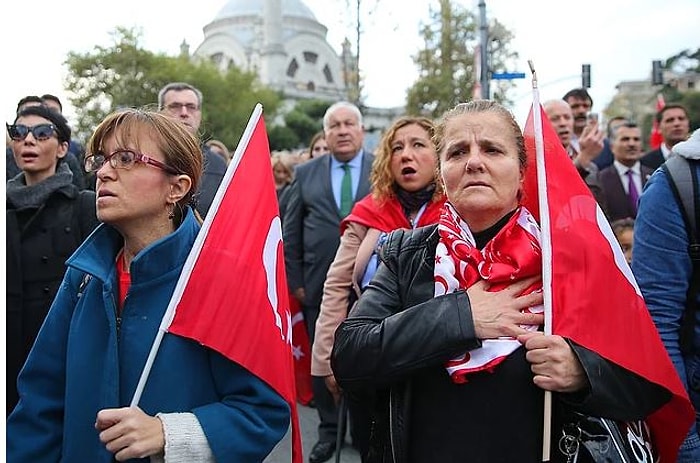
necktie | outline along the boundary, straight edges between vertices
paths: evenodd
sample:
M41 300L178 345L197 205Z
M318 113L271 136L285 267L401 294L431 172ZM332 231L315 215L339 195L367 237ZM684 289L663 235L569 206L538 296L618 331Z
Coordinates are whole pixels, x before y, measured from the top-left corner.
M630 168L626 173L629 181L628 186L628 192L629 200L633 208L633 210L636 214L639 195L639 193L637 189L636 184L634 180L634 173Z
M350 166L345 162L342 166L344 173L342 180L341 186L340 207L340 214L342 218L346 217L350 213L352 206L353 199L352 190L352 179Z

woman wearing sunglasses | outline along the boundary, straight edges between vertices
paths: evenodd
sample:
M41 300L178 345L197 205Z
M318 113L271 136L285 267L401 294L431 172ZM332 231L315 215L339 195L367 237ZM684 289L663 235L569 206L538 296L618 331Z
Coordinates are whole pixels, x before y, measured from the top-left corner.
M58 289L65 272L65 261L97 225L94 191L81 191L73 184L73 176L65 160L71 133L69 126L63 117L44 106L29 106L19 112L13 124L7 126L7 133L16 164L21 172L6 183L7 279L7 384L6 409L9 415L18 401L16 384L17 376L24 363Z
M130 109L111 114L97 127L86 149L85 170L96 173L97 214L102 223L67 262L69 270L19 379L20 401L7 423L7 462L80 462L146 461L157 462L261 462L286 432L290 416L289 407L277 393L243 367L195 341L168 333L164 336L137 407L129 405L180 274L202 223L191 204L201 178L203 158L199 142L182 124L156 112Z

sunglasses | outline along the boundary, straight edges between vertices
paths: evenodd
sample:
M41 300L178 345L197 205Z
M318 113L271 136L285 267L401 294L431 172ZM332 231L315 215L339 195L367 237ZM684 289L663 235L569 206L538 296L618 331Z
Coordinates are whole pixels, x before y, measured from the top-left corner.
M95 172L101 168L105 163L109 163L112 168L117 169L130 170L137 163L147 164L160 169L172 175L178 175L181 173L172 167L141 153L130 150L120 149L108 155L101 152L86 156L84 160L84 168L88 173Z
M30 132L36 140L42 141L51 138L56 132L55 126L51 124L41 124L33 126L29 126L21 124L14 124L12 125L6 124L8 133L11 139L15 141L21 141L25 139Z

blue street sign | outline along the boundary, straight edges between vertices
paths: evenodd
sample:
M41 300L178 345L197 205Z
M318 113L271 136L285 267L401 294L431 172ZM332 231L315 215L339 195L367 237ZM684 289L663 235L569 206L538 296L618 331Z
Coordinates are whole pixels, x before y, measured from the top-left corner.
M492 73L491 75L491 79L496 80L505 80L518 79L522 79L526 77L526 73Z

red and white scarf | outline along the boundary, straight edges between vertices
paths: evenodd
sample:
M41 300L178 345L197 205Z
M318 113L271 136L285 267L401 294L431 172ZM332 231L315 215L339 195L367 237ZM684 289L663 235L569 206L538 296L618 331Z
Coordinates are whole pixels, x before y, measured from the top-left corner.
M477 249L473 235L465 221L461 219L454 208L450 203L446 203L439 221L438 230L440 238L436 251L434 276L435 286L434 294L437 296L468 288L479 280L487 280L490 284L490 290L497 291L518 280L541 274L540 228L531 213L523 207L519 207L507 223L485 246L482 250ZM481 347L467 352L447 362L446 367L454 383L465 383L469 373L485 370L491 371L507 356L522 345L514 338L484 339ZM522 295L541 290L541 281L525 290ZM524 309L529 313L541 313L544 307L540 305ZM537 330L538 326L528 325L523 328L530 330Z

